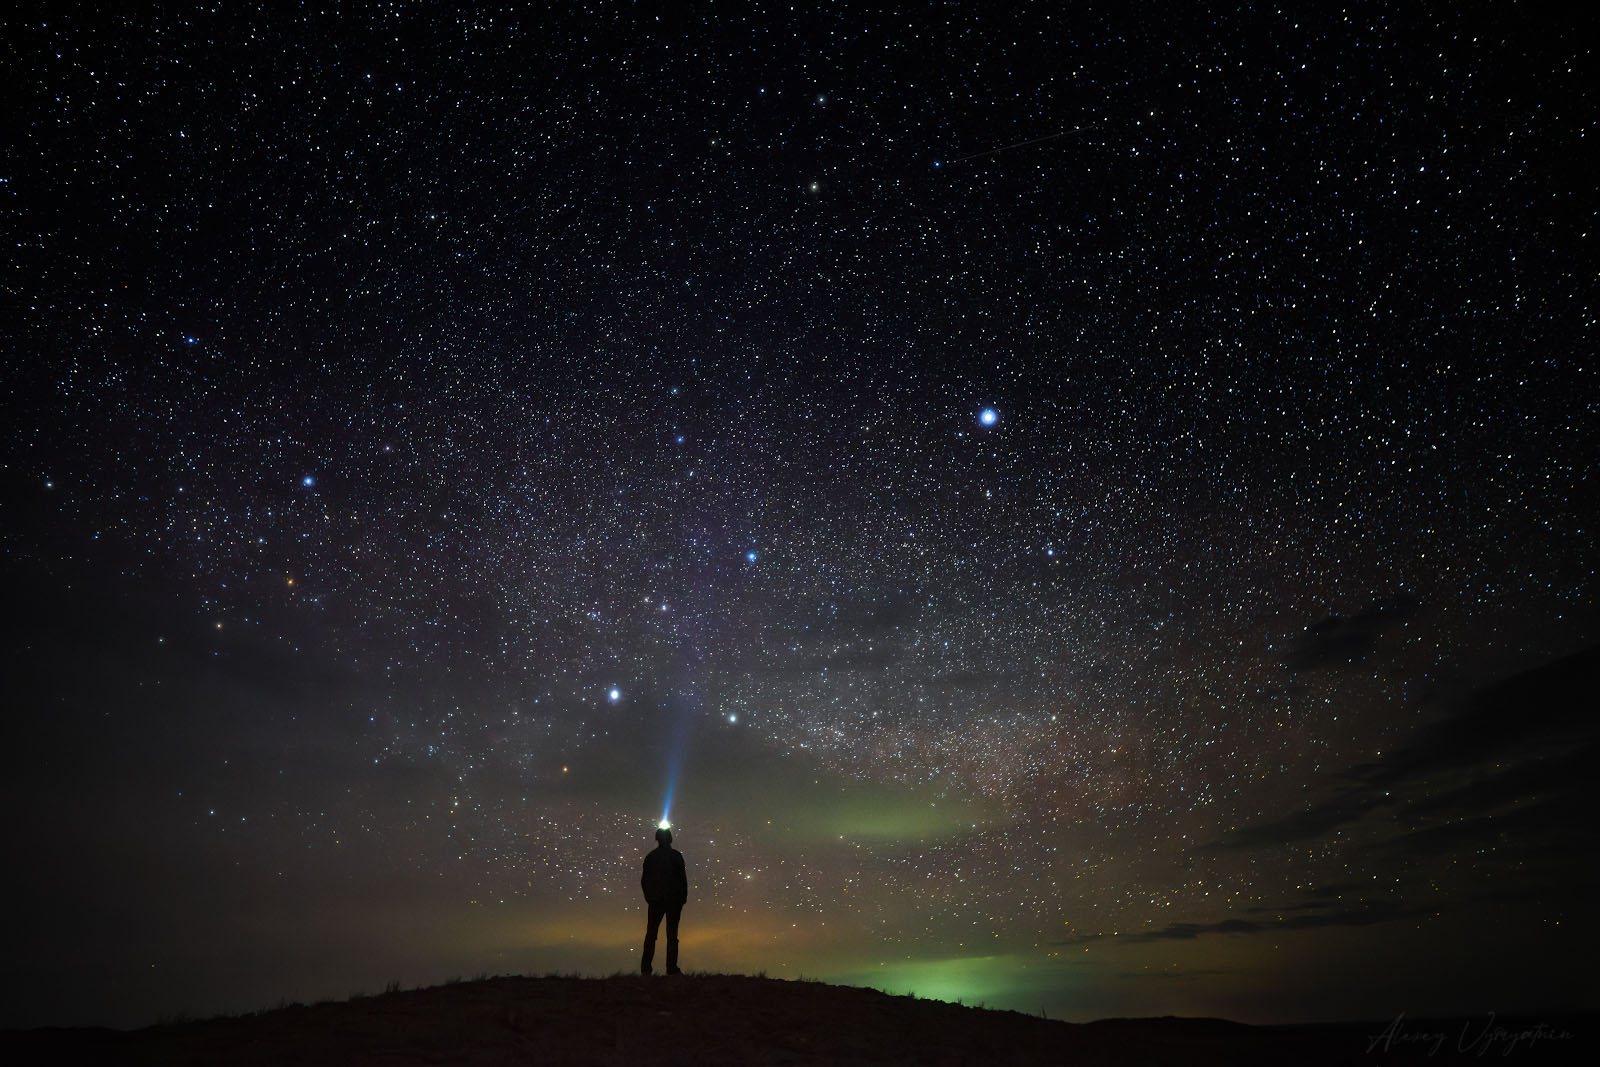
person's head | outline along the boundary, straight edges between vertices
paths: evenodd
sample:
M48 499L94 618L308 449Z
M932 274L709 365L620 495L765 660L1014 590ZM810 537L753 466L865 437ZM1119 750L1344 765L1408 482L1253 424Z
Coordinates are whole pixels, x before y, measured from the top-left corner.
M673 839L670 829L664 827L656 828L655 834L655 838L658 843L663 846L670 845Z

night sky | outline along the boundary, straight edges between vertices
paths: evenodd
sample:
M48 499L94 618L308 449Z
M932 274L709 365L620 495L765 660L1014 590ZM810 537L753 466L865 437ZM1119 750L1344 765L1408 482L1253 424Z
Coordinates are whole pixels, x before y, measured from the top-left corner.
M1226 6L954 3L882 12L841 5L635 4L459 15L432 4L171 4L4 15L4 283L0 541L5 570L5 1025L130 1024L491 973L637 971L643 923L638 868L667 805L693 886L683 925L685 968L825 979L1070 1018L1197 1013L1260 1022L1593 1008L1597 642L1595 28L1504 4Z

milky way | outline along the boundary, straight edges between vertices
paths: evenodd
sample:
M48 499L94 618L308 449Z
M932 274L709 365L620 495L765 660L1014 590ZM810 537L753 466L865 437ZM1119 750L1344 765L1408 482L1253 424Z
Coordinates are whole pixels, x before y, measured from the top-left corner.
M639 860L668 797L694 889L684 921L686 967L849 980L1078 1018L1180 1012L1275 1020L1583 1005L1574 949L1586 926L1577 810L1597 744L1588 716L1595 655L1594 77L1590 30L1503 10L1081 8L790 11L711 5L461 15L396 3L353 12L303 4L5 18L14 105L0 181L8 232L4 541L13 610L12 850L30 912L7 1023L122 1022L485 971L636 970Z

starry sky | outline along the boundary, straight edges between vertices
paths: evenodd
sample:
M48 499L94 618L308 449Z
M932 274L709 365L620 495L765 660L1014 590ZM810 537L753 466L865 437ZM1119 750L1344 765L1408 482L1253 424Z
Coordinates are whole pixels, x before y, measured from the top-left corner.
M1588 782L1600 757L1596 717L1595 27L1507 4L1161 5L1123 1L1066 5L612 4L461 13L436 4L227 3L9 12L0 31L9 98L0 179L5 234L0 546L5 568L7 971L0 1025L127 1024L493 973L636 971L643 921L637 870L666 806L693 885L682 932L686 968L846 982L1075 1018L1198 1013L1258 1022L1596 1007Z

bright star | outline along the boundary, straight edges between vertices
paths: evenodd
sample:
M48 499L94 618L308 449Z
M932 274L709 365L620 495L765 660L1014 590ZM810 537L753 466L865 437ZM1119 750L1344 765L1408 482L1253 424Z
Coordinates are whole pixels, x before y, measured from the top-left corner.
M979 415L979 420L982 425L987 426L993 426L999 421L999 414L994 408L984 408Z
M302 486L309 488L315 486L315 480L313 476L307 475L302 478L301 482Z
M751 550L746 553L746 557L749 562L755 562L758 558L757 551Z
M614 703L620 700L621 694L619 688L611 688L608 693L609 700Z

